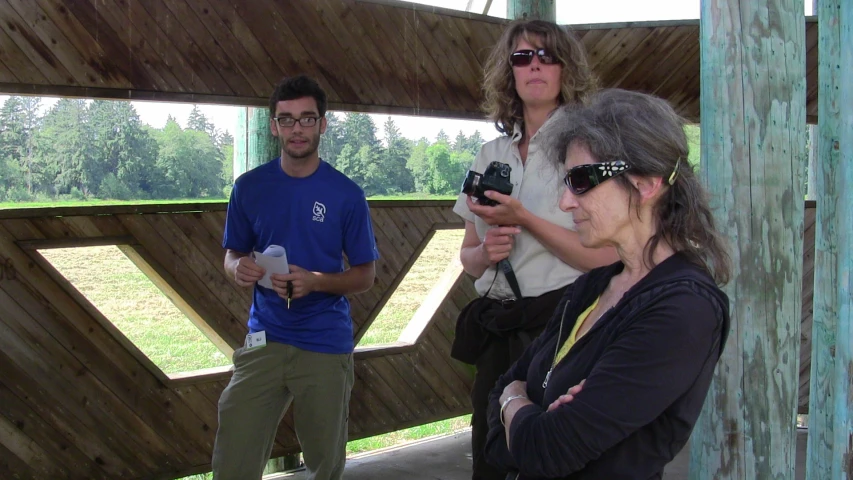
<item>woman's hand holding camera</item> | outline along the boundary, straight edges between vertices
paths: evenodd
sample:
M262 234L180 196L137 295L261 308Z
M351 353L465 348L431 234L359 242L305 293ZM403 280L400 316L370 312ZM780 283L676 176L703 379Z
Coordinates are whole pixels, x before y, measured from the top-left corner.
M511 196L502 194L496 191L490 190L483 193L491 200L498 202L496 206L481 205L474 202L470 196L467 198L467 205L470 211L482 219L486 223L493 226L498 225L523 225L525 216L527 211L519 200Z
M481 247L488 261L489 265L493 265L504 259L508 258L514 244L514 236L521 233L520 228L512 226L495 226L488 230L482 243Z
M499 203L494 206L481 205L474 202L469 195L467 205L471 212L483 219L487 224L493 226L487 232L481 246L489 265L493 265L504 259L508 258L514 244L514 236L521 233L520 221L525 210L520 201L508 195L504 195L495 191L487 191L485 196Z

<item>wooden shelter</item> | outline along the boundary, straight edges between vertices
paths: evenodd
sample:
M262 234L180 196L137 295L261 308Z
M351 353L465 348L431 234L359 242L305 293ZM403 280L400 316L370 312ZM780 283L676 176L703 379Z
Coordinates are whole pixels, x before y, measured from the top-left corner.
M0 92L7 93L265 106L273 84L286 74L303 73L315 77L328 92L331 109L451 117L480 117L481 79L484 58L501 33L505 21L493 17L390 0L255 0L251 2L228 2L224 0L89 0L66 2L10 0L0 4ZM698 20L572 26L588 51L591 65L606 87L618 87L652 93L668 100L686 119L699 120L699 21ZM806 23L807 115L812 123L817 116L817 23L811 18Z
M216 424L216 401L230 374L227 370L171 379L154 366L37 252L44 248L116 244L210 335L233 349L243 341L249 296L227 280L221 270L224 205L176 205L16 210L0 211L0 478L167 478L208 469ZM0 4L0 93L263 105L273 83L283 75L302 72L317 78L330 95L330 108L383 113L478 118L483 58L504 27L501 19L388 0L255 0L249 3L220 0L85 0L70 2L9 0ZM458 268L445 273L446 296L434 302L435 312L416 327L406 343L356 353L356 380L351 407L350 438L359 438L467 413L471 371L449 358L455 315L475 293L470 280ZM697 21L576 26L604 86L641 90L666 98L687 118L699 120L699 25ZM462 227L449 202L371 202L380 251L376 289L353 299L356 336L362 335L436 229ZM817 114L817 24L810 19L806 24L807 113L812 121ZM289 416L280 426L274 456L299 450ZM807 204L804 229L804 278L811 271L814 209ZM804 288L803 320L810 322L811 288ZM801 406L807 396L808 378L801 381Z
M220 339L232 349L242 345L247 331L245 323L252 293L235 285L223 274L221 240L224 228L225 204L157 206L47 209L0 211L0 433L0 478L166 478L208 469L217 422L217 399L231 376L228 368L169 378L131 343L39 253L41 249L115 244L211 337ZM403 342L383 348L361 349L356 353L356 380L351 400L350 436L356 439L467 413L471 370L448 357L458 310L477 293L459 266L446 271L439 283L446 293L418 323L409 327ZM375 289L352 298L354 329L359 339L400 282L436 229L457 228L461 225L449 202L385 202L371 202L371 211L381 255ZM280 428L273 455L297 452L299 448L292 426L292 413L288 413Z

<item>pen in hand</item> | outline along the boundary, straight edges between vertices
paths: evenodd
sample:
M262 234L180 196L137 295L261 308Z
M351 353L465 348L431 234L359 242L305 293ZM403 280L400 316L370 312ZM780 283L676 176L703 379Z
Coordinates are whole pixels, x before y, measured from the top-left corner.
M289 310L290 306L292 297L293 290L293 286L292 281L287 281L286 287L287 297L286 302L287 300L287 307Z

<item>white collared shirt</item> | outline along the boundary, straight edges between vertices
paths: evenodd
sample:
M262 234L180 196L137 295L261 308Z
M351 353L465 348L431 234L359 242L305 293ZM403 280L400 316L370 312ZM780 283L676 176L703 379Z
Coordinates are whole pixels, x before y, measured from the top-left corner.
M483 145L470 169L482 174L491 161L497 161L508 164L512 169L510 179L513 185L512 197L518 198L527 210L538 217L565 228L574 230L573 215L559 210L559 199L563 192L562 173L547 156L546 137L561 113L558 109L530 139L526 163L522 163L518 145L522 137L520 126L516 123L512 137L502 136ZM509 258L524 297L535 297L571 283L582 273L566 264L555 256L530 233L522 228L521 234L515 237L515 243ZM514 294L502 273L496 274L496 266L490 266L480 278L475 281L475 287L479 295L499 299L513 298ZM481 242L490 226L468 209L466 202L467 194L460 194L453 209L463 219L473 222Z

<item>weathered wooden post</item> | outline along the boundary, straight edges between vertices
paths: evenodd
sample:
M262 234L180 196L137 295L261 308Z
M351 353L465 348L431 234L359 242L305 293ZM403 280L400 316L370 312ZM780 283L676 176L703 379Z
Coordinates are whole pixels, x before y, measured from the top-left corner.
M239 110L235 135L233 166L234 178L245 172L279 156L280 150L278 140L270 134L269 123L269 112L267 108L246 107Z
M806 200L815 200L817 195L817 183L816 174L818 158L818 152L819 134L817 124L808 125L808 137L809 141L807 173L806 192ZM812 0L812 15L816 16L818 13L818 0Z
M819 36L819 93L818 126L819 134L816 177L818 194L815 239L815 277L810 389L808 447L806 472L808 480L837 480L853 478L853 418L850 411L853 406L851 381L853 356L853 297L851 277L853 270L853 249L850 237L853 232L853 112L853 55L849 46L853 43L853 6L849 0L821 0L818 6Z
M801 296L803 220L804 216L803 174L805 166L805 32L802 0L702 0L700 25L702 174L713 196L717 218L730 243L735 275L726 290L731 300L732 324L728 343L691 443L690 479L794 479L794 474Z
M271 134L269 124L270 115L268 108L245 107L239 110L235 135L233 166L233 178L235 179L241 174L263 164L280 155L280 145L278 139ZM300 467L300 455L296 454L270 459L265 467L264 474L276 473L294 469Z
M556 4L555 0L507 0L507 18L512 19L538 19L556 22Z

